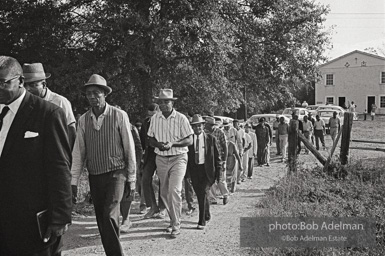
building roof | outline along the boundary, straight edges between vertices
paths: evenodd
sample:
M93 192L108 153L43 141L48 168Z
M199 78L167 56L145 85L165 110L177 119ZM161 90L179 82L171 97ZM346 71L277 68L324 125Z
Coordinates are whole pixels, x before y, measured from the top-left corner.
M385 61L385 57L384 57L377 55L361 51L357 50L350 52L346 54L331 60L319 66L320 68L330 64L341 59L346 57L352 54L357 53L365 55L379 59Z

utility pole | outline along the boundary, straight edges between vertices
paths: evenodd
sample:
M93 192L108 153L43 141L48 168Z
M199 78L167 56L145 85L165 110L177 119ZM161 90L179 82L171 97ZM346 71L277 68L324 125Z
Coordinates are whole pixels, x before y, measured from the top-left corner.
M246 86L245 84L244 89L244 113L245 123L247 119L247 96L246 91L247 93Z

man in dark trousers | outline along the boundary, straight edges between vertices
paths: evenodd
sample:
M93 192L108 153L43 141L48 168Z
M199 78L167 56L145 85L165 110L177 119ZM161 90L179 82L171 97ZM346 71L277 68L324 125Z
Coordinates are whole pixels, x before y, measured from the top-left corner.
M18 61L12 57L0 56L0 206L0 255L14 256L19 255L34 255L38 256L61 255L61 237L66 231L71 221L71 210L72 206L70 181L71 151L68 135L67 119L62 108L33 95L25 90L23 72L22 68ZM40 222L36 220L41 215Z
M207 134L203 131L205 122L199 114L193 116L191 124L194 132L193 139L193 145L189 146L187 170L191 178L193 187L197 196L199 207L199 219L197 229L204 229L206 224L211 218L209 207L210 203L207 197L207 193L216 180L219 182L219 176L221 169L221 160L219 154L216 140L214 136Z
M156 155L154 151L154 147L150 146L148 140L147 132L150 125L151 117L156 114L159 110L159 106L155 103L151 103L148 107L147 112L147 116L142 124L142 127L140 131L140 136L142 147L144 150L143 162L142 185L146 206L151 207L149 211L144 215L144 218L159 218L164 219L166 213L165 206L161 198L159 189L158 193L158 204L156 200L152 182L154 174L156 169L156 162L155 164Z

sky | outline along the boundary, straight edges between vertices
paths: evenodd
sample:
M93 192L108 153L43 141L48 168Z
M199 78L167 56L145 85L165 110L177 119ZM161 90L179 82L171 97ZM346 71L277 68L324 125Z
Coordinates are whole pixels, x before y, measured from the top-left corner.
M372 47L376 49L379 47L385 50L385 0L314 0L324 5L329 5L330 11L326 18L324 25L327 29L334 25L331 41L334 47L331 50L326 52L326 55L330 60L355 50L359 50L363 51L365 48Z

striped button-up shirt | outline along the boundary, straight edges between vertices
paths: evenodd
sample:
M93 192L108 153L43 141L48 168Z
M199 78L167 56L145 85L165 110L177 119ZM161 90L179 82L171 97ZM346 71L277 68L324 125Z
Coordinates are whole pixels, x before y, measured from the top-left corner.
M91 109L80 117L75 143L72 155L73 159L71 171L72 177L71 185L77 185L85 164L90 175L97 175L121 169L128 169L128 182L136 181L136 161L134 143L133 137L131 131L131 125L127 113L106 103L106 109L97 119Z
M152 116L149 129L147 135L154 138L159 142L176 142L181 140L193 134L193 131L186 116L180 113L173 109L172 113L167 119L163 116L162 112L159 112L153 116ZM188 146L184 147L172 147L168 150L164 151L160 151L159 148L155 148L155 154L162 156L171 156L183 154L188 152Z

